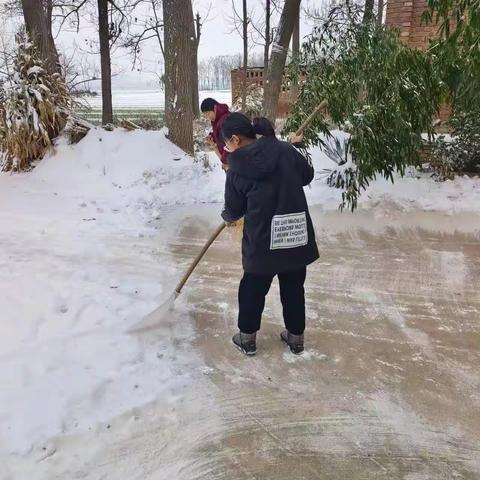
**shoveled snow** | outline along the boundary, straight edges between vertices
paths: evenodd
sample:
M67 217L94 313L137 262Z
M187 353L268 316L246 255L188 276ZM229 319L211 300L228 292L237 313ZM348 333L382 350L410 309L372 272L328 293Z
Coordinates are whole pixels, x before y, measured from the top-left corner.
M2 314L0 325L0 382L2 386L0 401L0 451L25 453L53 435L87 429L137 405L143 405L174 386L188 381L188 367L182 373L175 370L179 364L192 362L191 354L175 351L176 362L169 361L173 354L167 338L156 350L148 349L126 331L160 303L180 273L173 261L159 263L158 257L176 231L175 221L166 216L165 207L209 203L220 212L223 200L224 174L213 154L211 170L206 170L166 140L163 132L109 132L95 128L78 145L70 146L62 140L51 155L42 161L29 174L0 174L0 310ZM397 179L394 186L383 180L375 181L361 199L359 208L391 208L393 202L399 208L442 210L453 213L459 211L480 211L480 179L462 178L438 184L425 175L419 179L412 177ZM306 191L311 203L321 204L325 209L337 209L341 192L329 187L318 177ZM336 166L317 149L313 151L313 161L318 172ZM188 324L182 326L183 335L189 335Z

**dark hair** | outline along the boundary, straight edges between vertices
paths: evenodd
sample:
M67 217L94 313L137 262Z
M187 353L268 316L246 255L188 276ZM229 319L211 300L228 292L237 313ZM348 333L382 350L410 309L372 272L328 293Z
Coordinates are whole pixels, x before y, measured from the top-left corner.
M257 117L253 119L253 125L255 133L267 137L276 137L275 130L272 124L267 118L263 117Z
M241 113L235 112L230 114L227 118L223 123L221 128L223 137L226 141L234 135L240 135L252 139L256 139L256 133L253 125L247 117Z
M211 98L207 98L203 100L200 107L201 111L205 113L205 112L214 111L214 108L218 103L215 99Z

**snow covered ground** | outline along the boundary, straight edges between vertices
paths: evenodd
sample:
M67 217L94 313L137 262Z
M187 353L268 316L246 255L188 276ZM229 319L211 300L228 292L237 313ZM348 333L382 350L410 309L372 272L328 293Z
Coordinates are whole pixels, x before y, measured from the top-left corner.
M20 455L33 451L39 458L49 455L48 439L55 435L86 431L138 405L143 405L188 383L195 360L194 354L167 340L155 348L148 348L126 331L169 294L181 271L173 256L163 255L166 245L176 234L175 209L206 203L219 213L222 206L224 174L211 154L212 170L206 170L167 141L162 132L108 132L96 128L79 145L69 146L62 139L54 151L27 174L0 174L0 377L0 456L12 453ZM391 184L383 180L375 181L360 200L359 209L398 210L439 210L453 215L458 212L480 212L480 179L466 177L438 184L425 175L418 179L410 176ZM310 202L326 210L337 210L341 193L326 186L323 180L317 178L307 192ZM313 154L315 169L332 168L333 164L318 149ZM190 339L192 332L186 323L174 333L177 340Z
M160 362L156 355L168 356L162 351L146 355L143 347L125 333L126 327L154 308L162 297L162 286L177 277L174 266L155 262L158 252L164 247L162 233L156 229L154 238L143 214L148 210L145 193L151 190L150 179L142 174L162 165L155 179L155 187L160 188L168 164L170 175L191 178L193 189L201 168L184 169L189 160L173 161L184 156L159 134L149 135L141 131L128 136L121 132L108 133L98 130L76 147L59 145L55 154L43 161L31 173L18 175L0 175L0 310L3 318L0 324L1 350L0 447L2 451L26 452L39 441L57 433L89 428L96 423L156 397L161 391L182 379L173 374L167 361ZM175 233L175 225L164 225L165 236ZM159 214L155 211L149 211L148 221Z

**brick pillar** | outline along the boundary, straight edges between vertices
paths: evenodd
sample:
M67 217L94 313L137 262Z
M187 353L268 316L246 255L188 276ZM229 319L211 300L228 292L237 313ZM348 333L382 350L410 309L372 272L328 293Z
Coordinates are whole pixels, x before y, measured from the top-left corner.
M231 71L231 85L232 101L232 105L234 104L237 98L241 95L243 75L243 70L239 69L236 69Z
M408 44L409 42L412 31L412 23L414 11L414 0L390 0L387 2L386 17L385 23L389 26L398 29L400 32L400 37L402 41Z
M427 0L388 0L387 4L386 19L385 21L387 25L400 31L400 38L407 46L424 50L428 47L430 39L435 37L438 33L438 26L434 25L424 25L422 22L422 14L427 8ZM442 122L448 120L451 111L448 105L443 105L440 110L438 117Z
M409 46L416 48L424 49L428 47L429 39L434 38L437 34L439 28L435 25L422 25L422 14L427 8L427 0L389 0L387 4L386 25L396 28L400 30L400 38Z

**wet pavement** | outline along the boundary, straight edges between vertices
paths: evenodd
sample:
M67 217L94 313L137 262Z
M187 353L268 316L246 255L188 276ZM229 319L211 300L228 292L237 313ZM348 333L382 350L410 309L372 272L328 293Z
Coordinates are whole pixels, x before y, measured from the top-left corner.
M352 214L313 212L322 259L309 269L306 289L307 309L306 353L298 358L286 351L278 336L282 328L282 313L276 281L269 295L255 358L246 358L230 345L231 334L235 331L236 291L241 274L239 233L229 229L215 244L186 287L174 310L166 316L159 328L139 335L147 350L167 339L178 343L179 355L193 355L187 364L179 360L179 371L191 370L190 380L168 396L111 421L111 431L98 430L62 440L61 453L25 472L38 472L29 478L68 479L170 479L181 480L210 479L241 480L326 479L479 480L480 471L480 216L468 215L447 216L433 213L367 212ZM206 208L193 215L180 214L180 232L164 252L183 270L219 221Z

